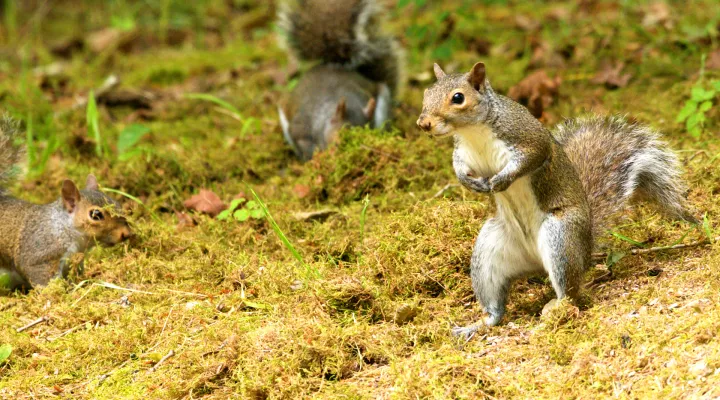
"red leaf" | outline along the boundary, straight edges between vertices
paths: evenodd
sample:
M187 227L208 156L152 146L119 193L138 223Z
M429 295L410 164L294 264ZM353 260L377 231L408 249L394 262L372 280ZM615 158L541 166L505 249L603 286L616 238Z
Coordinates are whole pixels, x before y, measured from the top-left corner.
M311 190L309 186L300 184L296 184L293 189L293 191L297 197L301 199L307 197L310 193Z
M531 113L537 118L541 117L545 109L551 105L558 94L561 78L557 76L551 79L544 70L538 70L529 75L509 90L508 96L522 104L527 106Z
M201 189L200 192L184 202L185 208L207 214L214 217L215 216L227 208L227 206L214 192L205 189Z
M180 212L176 211L175 213L179 221L176 227L176 231L182 231L189 228L195 227L197 224L195 220L191 216L184 212Z

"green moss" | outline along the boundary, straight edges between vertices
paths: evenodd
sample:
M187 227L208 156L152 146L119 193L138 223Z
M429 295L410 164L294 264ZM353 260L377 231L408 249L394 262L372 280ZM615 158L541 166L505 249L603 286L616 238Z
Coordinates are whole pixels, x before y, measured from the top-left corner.
M589 286L578 309L570 305L541 318L542 306L555 295L546 279L521 279L513 285L504 325L480 332L467 344L450 337L450 327L475 322L483 316L471 287L468 269L474 238L493 208L488 199L455 186L435 195L455 178L451 165L452 139L428 139L414 127L438 41L407 36L412 24L442 32L449 22L437 20L443 10L454 11L462 1L434 2L389 12L389 24L408 46L410 83L394 109L395 127L383 131L364 128L344 129L338 143L305 165L294 160L280 132L275 109L287 93L286 55L275 43L271 3L206 1L193 8L169 1L169 29L188 29L189 40L165 46L155 39L162 2L126 2L126 7L74 2L75 7L52 7L45 16L21 5L17 25L30 27L22 41L8 43L0 28L5 57L0 70L0 107L26 120L31 113L40 149L55 137L60 145L43 170L25 177L10 188L13 194L34 201L54 201L66 176L81 182L90 171L105 185L139 197L145 206L125 202L139 238L129 245L91 251L86 260L84 277L73 272L69 282L56 281L43 290L0 297L0 345L12 344L13 354L0 368L0 397L135 398L369 398L485 398L718 397L720 358L716 333L720 328L720 250L716 244L679 251L625 257L613 266L611 276L602 265L588 273ZM683 160L690 187L689 200L698 213L706 213L716 234L720 172L717 111L710 110L705 136L694 140L674 120L698 76L701 54L716 51L718 5L709 0L690 6L670 4L670 23L643 27L642 20L651 3L604 1L579 4L572 2L471 4L470 19L451 13L457 43L446 71L463 71L482 58L495 88L504 93L527 74L538 47L563 58L562 67L544 67L563 76L560 98L547 110L548 122L589 112L627 113L662 131ZM55 38L81 37L111 24L112 15L136 15L143 42L134 51L95 55L83 49L66 62L67 86L59 93L39 87L31 68L60 59L48 50ZM212 189L226 202L247 189L248 184L260 195L285 234L320 278L309 278L266 221L230 222L194 215L197 226L178 231L175 211L184 211L183 201L202 188ZM71 110L72 99L98 87L109 74L118 74L124 88L146 90L156 97L151 110L100 106L100 128L110 153L104 159L94 156L87 138L83 109ZM615 230L628 237L662 246L704 237L681 223L664 220L646 206L619 215ZM590 81L604 59L622 60L633 77L627 87L611 90ZM242 135L242 123L210 103L184 98L184 93L210 92L260 122L260 132ZM130 123L141 123L151 130L137 145L138 155L118 161L115 145L118 133ZM330 208L338 212L323 221L297 221L294 213ZM604 249L628 251L627 243L606 234L598 240ZM478 37L490 40L489 55L478 56ZM19 334L16 329L42 316L50 319ZM396 314L413 309L410 320L396 323ZM155 363L172 350L174 354L154 370ZM704 77L718 79L718 70L707 69ZM361 233L364 198L370 199Z

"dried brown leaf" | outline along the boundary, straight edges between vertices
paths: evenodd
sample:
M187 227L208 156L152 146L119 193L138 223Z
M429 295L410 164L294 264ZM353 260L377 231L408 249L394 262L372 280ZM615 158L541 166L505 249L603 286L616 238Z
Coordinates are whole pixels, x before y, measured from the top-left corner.
M642 22L643 27L651 27L661 25L668 29L673 28L673 22L671 18L671 10L667 3L660 1L650 4L645 12Z
M720 48L719 48L714 51L710 53L708 57L705 65L707 69L720 69Z
M301 199L306 197L310 194L311 190L309 186L300 184L296 184L293 188L293 192L297 197Z
M211 191L206 189L201 189L200 192L184 202L184 206L191 210L192 210L207 214L214 217L227 208L227 205L220 199L218 195Z
M592 80L593 83L599 84L603 84L610 89L628 86L627 85L632 75L631 73L622 73L625 63L621 61L614 62L614 64L608 61L604 61L601 65L600 69Z
M176 211L175 213L178 219L178 223L176 226L176 231L182 231L191 228L195 227L197 224L195 220L191 216L184 212L180 212Z
M550 106L558 95L561 79L558 75L554 78L550 78L545 70L538 70L529 75L509 90L508 96L518 102L527 106L530 111L536 118L540 118L543 114L544 110Z

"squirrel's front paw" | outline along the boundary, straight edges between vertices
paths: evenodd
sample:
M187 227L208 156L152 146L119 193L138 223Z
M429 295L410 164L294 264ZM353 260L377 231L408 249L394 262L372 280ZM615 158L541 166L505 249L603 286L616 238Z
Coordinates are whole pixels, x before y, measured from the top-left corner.
M511 180L496 175L491 179L489 180L489 184L491 192L495 193L505 191L510 185L512 183Z
M489 180L485 177L481 177L477 178L466 175L461 180L465 185L467 187L472 190L476 192L485 193L489 193L491 190L491 186Z

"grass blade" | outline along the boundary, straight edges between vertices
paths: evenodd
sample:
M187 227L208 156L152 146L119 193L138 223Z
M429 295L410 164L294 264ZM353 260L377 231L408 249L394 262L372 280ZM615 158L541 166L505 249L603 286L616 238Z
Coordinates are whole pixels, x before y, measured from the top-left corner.
M611 235L619 239L632 244L639 247L643 248L646 247L645 244L642 243L616 232L610 231Z
M714 241L714 237L712 229L710 225L710 222L708 218L706 212L703 217L703 222L702 226L705 234L709 242L711 243Z
M98 115L97 106L94 94L94 91L91 90L88 96L88 102L86 112L86 119L89 133L93 138L96 144L96 154L98 157L102 157L103 153L100 131L99 130Z
M248 189L252 194L257 202L263 210L273 229L287 249L291 252L294 257L302 264L305 269L306 274L310 277L318 278L321 275L317 269L309 267L303 260L301 255L288 239L272 216L264 202L259 197L255 191L248 185L246 185Z
M102 188L101 191L117 194L125 197L135 202L145 208L150 214L153 219L162 224L164 224L164 221L148 207L138 198L122 191L114 189L108 188Z
M203 93L190 93L185 95L185 98L202 100L211 102L221 107L235 115L239 119L243 119L242 115L238 109L228 102L221 99L215 96L209 94Z
M366 218L366 214L368 207L370 203L369 195L366 194L366 195L363 201L363 208L361 212L360 219L361 241L361 243L364 242L364 235Z

